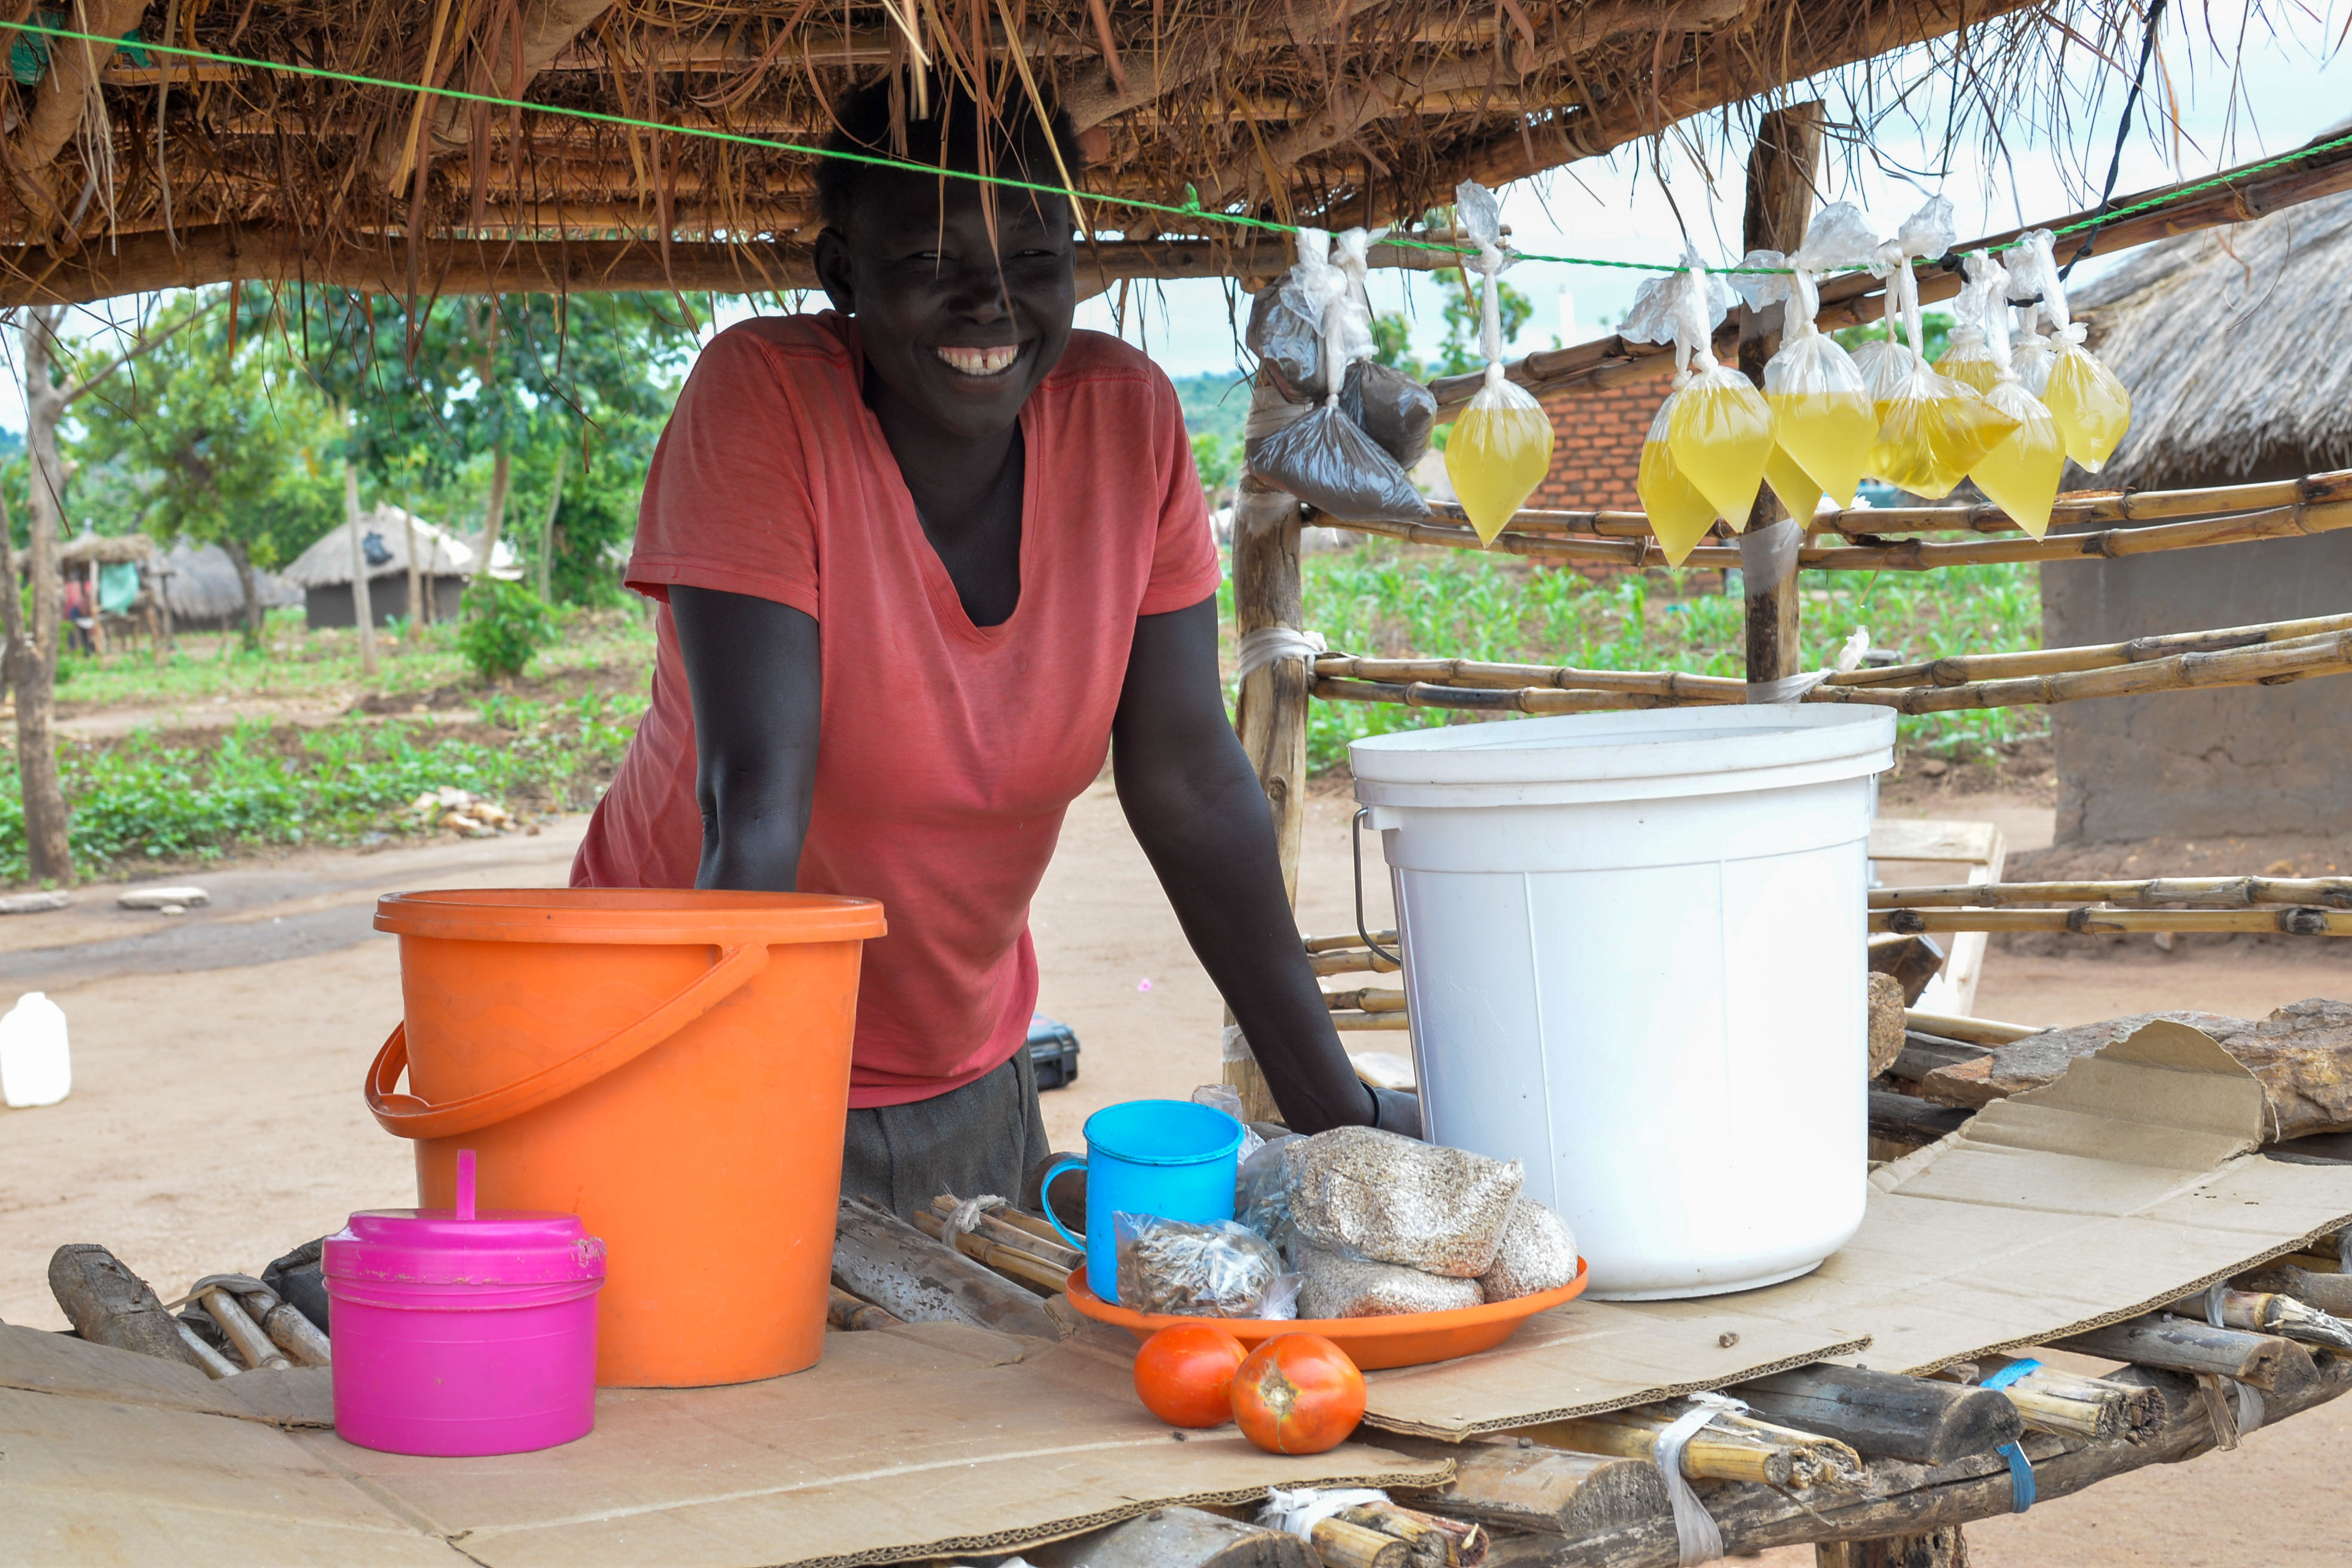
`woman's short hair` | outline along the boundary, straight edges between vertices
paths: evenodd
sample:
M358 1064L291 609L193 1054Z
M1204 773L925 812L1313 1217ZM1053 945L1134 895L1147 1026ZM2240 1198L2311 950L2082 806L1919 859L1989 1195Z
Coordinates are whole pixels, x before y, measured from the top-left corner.
M1005 102L986 113L961 87L933 77L926 114L919 117L905 75L887 74L847 93L834 107L835 129L824 146L826 153L862 153L968 173L992 173L1040 184L1059 184L1065 167L1073 182L1082 178L1086 163L1069 117L1048 96L1043 116L1024 89L1008 94ZM814 180L819 217L828 227L843 227L862 184L886 171L853 159L829 156L819 158ZM981 159L983 126L991 156L984 170ZM903 139L897 123L903 115Z

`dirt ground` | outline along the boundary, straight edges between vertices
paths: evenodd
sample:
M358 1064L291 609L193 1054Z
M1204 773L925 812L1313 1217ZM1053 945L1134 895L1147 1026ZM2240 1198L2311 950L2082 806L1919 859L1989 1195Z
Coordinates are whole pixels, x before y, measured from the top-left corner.
M61 1106L0 1113L0 1319L61 1327L43 1276L49 1253L64 1241L102 1241L168 1294L205 1271L257 1268L278 1252L336 1226L352 1209L414 1202L406 1149L378 1131L361 1105L359 1078L399 1009L394 945L369 929L376 894L403 888L560 883L585 819L574 817L533 836L356 854L320 851L184 877L211 891L211 907L178 918L116 910L113 887L87 887L66 911L0 920L0 999L41 988L65 1007L73 1033L75 1091ZM1181 1095L1216 1078L1220 1003L1191 955L1105 783L1076 803L1032 916L1044 978L1040 1006L1074 1026L1084 1045L1077 1084L1045 1097L1055 1144L1076 1148L1084 1116L1104 1104L1147 1095ZM2352 1412L2339 1404L2251 1436L2242 1450L2128 1478L2017 1517L1969 1527L1979 1568L2337 1563L2347 1560L2329 1504L2352 1491ZM1975 1007L1989 1016L2061 1025L2169 1006L2254 1016L2306 994L2342 994L2352 974L2301 947L2156 950L2152 945L2084 961L2053 954L1993 952ZM1315 933L1353 930L1346 799L1315 795L1300 884L1301 926ZM1888 811L2000 821L2015 854L2048 845L2051 814L2035 789L2011 786L1995 794L1889 792ZM1371 845L1366 919L1389 924L1387 884ZM1759 1561L1784 1568L1811 1563L1811 1550L1774 1552ZM1397 1049L1397 1036L1356 1035L1351 1049Z

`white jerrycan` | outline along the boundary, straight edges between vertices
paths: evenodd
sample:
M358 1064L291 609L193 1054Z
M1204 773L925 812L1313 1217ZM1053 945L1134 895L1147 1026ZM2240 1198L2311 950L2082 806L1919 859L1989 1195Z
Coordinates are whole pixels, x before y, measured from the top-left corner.
M0 1018L0 1096L11 1109L53 1105L65 1099L72 1087L67 1021L63 1011L41 992L25 993L15 1007Z

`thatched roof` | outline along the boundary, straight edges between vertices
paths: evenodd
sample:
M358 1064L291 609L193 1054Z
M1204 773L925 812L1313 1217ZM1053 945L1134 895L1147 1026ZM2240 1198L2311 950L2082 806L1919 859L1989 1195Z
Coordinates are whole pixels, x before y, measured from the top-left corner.
M1003 26L1014 16L1027 74L1072 110L1096 160L1089 189L1182 207L1191 187L1208 209L1328 225L1413 219L1467 177L1496 184L1608 152L1706 111L1740 107L1798 83L1827 84L1839 120L1865 124L1933 73L1969 78L1960 118L1999 110L2009 136L2028 118L2057 118L2065 48L2126 58L2137 42L2139 8L2125 0L1365 0L1340 6L1262 0L533 0L458 6L377 0L82 1L90 32L157 43L170 16L176 43L244 58L528 100L512 111L373 86L20 36L46 64L34 85L0 84L9 192L0 238L20 241L0 303L257 277L400 293L562 287L757 289L809 284L813 161L804 154L683 134L699 129L808 144L827 134L830 102L853 82L907 61L916 18L938 70L983 79L992 94L1025 92ZM1099 225L1120 235L1089 258L1088 288L1118 277L1274 269L1280 240L1175 214L1143 218L1110 206ZM544 112L562 107L676 127L650 132Z
M360 519L363 552L373 550L368 574L371 580L407 573L410 515L396 507L380 506ZM351 523L341 524L310 547L281 573L286 581L300 588L350 584L352 579ZM413 522L420 571L427 576L470 575L475 568L475 551L449 531L417 518Z
M174 618L183 622L228 621L243 616L243 593L233 561L217 543L195 547L181 540L161 556L151 574L160 584L163 603ZM303 593L268 572L256 570L257 595L265 609L301 604Z
M2133 411L2129 433L2095 484L2163 487L2213 483L2290 467L2296 473L2352 467L2352 359L2335 337L2352 268L2352 192L2328 196L2231 228L2190 235L2148 247L2070 299L2070 306L2089 320L2092 347L2132 393Z
M83 531L59 547L57 556L62 565L113 564L144 563L154 554L153 542L142 533L108 536L99 535L86 526Z

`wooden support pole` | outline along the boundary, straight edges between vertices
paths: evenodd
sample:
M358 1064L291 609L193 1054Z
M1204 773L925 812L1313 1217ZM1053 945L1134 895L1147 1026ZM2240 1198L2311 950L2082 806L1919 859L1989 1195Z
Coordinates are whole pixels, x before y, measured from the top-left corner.
M1863 1454L1933 1465L1995 1449L2023 1436L2023 1423L2014 1406L1998 1392L1860 1368L1824 1364L1783 1373L1742 1385L1738 1394L1759 1414L1792 1427L1843 1441Z
M1758 684L1799 674L1800 595L1797 587L1798 551L1808 520L1787 517L1770 487L1760 487L1739 545L1745 607L1746 679ZM1748 166L1743 239L1746 248L1792 252L1801 246L1814 204L1825 116L1822 102L1812 100L1769 111L1760 121ZM1761 388L1765 365L1780 344L1778 331L1763 331L1744 309L1738 362L1742 374Z
M2163 1314L2150 1314L2058 1341L2056 1347L2098 1357L2189 1374L2217 1374L2268 1390L2280 1386L2283 1381L2305 1382L2313 1375L2309 1352L2284 1338L2229 1328L2214 1328L2201 1321Z
M1951 1525L1918 1534L1898 1536L1869 1541L1819 1543L1815 1548L1817 1568L1967 1568L1969 1559L1960 1525Z
M1242 682L1234 723L1265 794L1276 833L1286 892L1295 910L1305 810L1307 717L1311 674L1305 660L1285 657L1255 669ZM1237 638L1270 627L1301 628L1303 613L1299 557L1300 508L1295 499L1244 474L1234 507L1232 564ZM1279 1111L1255 1058L1228 1015L1223 1079L1240 1094L1244 1121L1278 1120ZM1272 387L1259 386L1254 398L1277 398Z

